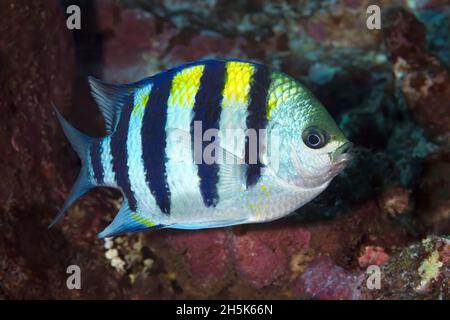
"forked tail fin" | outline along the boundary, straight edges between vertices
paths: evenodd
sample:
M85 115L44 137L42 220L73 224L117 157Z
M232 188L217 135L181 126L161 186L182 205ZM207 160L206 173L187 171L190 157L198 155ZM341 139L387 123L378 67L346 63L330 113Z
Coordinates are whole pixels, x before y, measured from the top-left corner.
M49 226L50 229L54 225L63 217L66 210L79 198L95 186L91 181L89 175L88 164L86 160L90 145L93 139L74 128L71 124L66 121L54 105L52 106L62 127L65 134L73 148L76 152L81 160L82 166L77 179L71 190L69 195L64 204Z

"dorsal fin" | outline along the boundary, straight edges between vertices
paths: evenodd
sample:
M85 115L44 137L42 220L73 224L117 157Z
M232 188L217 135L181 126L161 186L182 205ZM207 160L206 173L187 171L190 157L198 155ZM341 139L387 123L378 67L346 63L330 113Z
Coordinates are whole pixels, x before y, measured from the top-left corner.
M119 119L122 108L128 99L133 93L134 89L140 86L144 83L144 80L139 82L128 84L108 84L91 76L88 78L92 94L99 107L105 121L105 124L108 134L114 132Z

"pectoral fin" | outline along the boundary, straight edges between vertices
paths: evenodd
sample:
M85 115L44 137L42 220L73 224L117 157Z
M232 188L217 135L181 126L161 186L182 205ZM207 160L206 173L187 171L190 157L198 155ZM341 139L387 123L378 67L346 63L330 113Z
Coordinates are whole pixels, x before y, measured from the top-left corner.
M248 166L243 157L223 147L220 142L205 142L204 145L208 144L213 146L216 152L216 159L220 165L221 168L220 172L221 192L222 200L227 198L229 196L234 196L238 193L243 191L246 187L245 180L245 172ZM180 129L175 128L168 130L168 141L173 144L183 153L192 154L192 145L190 133ZM189 162L193 163L195 158L193 155ZM182 164L181 159L178 164Z

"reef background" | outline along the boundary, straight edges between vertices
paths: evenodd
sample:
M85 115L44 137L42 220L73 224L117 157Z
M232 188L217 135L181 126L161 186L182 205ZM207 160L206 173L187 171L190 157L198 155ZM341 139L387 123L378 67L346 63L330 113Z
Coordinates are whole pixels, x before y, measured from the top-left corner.
M211 1L124 1L102 0L92 1L0 1L0 144L1 148L0 185L0 298L81 298L170 299L177 298L398 299L449 299L450 273L450 86L448 66L450 62L450 3L444 0L376 1L289 1L285 0ZM70 121L83 132L99 136L104 134L103 120L89 92L87 76L92 75L110 82L131 82L184 62L207 57L234 57L258 61L275 67L301 80L316 94L357 147L357 158L322 195L290 217L273 223L200 231L165 230L127 235L104 241L95 237L114 217L121 203L120 195L112 190L97 189L82 197L57 226L48 231L47 226L64 201L79 170L79 161L66 140L51 108L54 101ZM78 3L82 13L82 29L70 31L66 27L65 7ZM383 10L382 30L368 30L366 7L378 4ZM67 290L67 266L81 266L82 290ZM381 289L369 290L366 285L368 265L381 265Z

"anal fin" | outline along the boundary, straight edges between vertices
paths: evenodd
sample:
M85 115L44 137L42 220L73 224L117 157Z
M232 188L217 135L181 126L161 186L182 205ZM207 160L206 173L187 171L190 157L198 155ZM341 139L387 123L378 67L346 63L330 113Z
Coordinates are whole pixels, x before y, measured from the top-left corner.
M135 232L144 230L149 229L154 229L163 227L161 225L157 225L151 221L147 218L138 213L133 211L129 208L128 201L124 200L122 205L118 213L112 222L101 232L98 235L99 238L112 237L121 234L129 232Z

